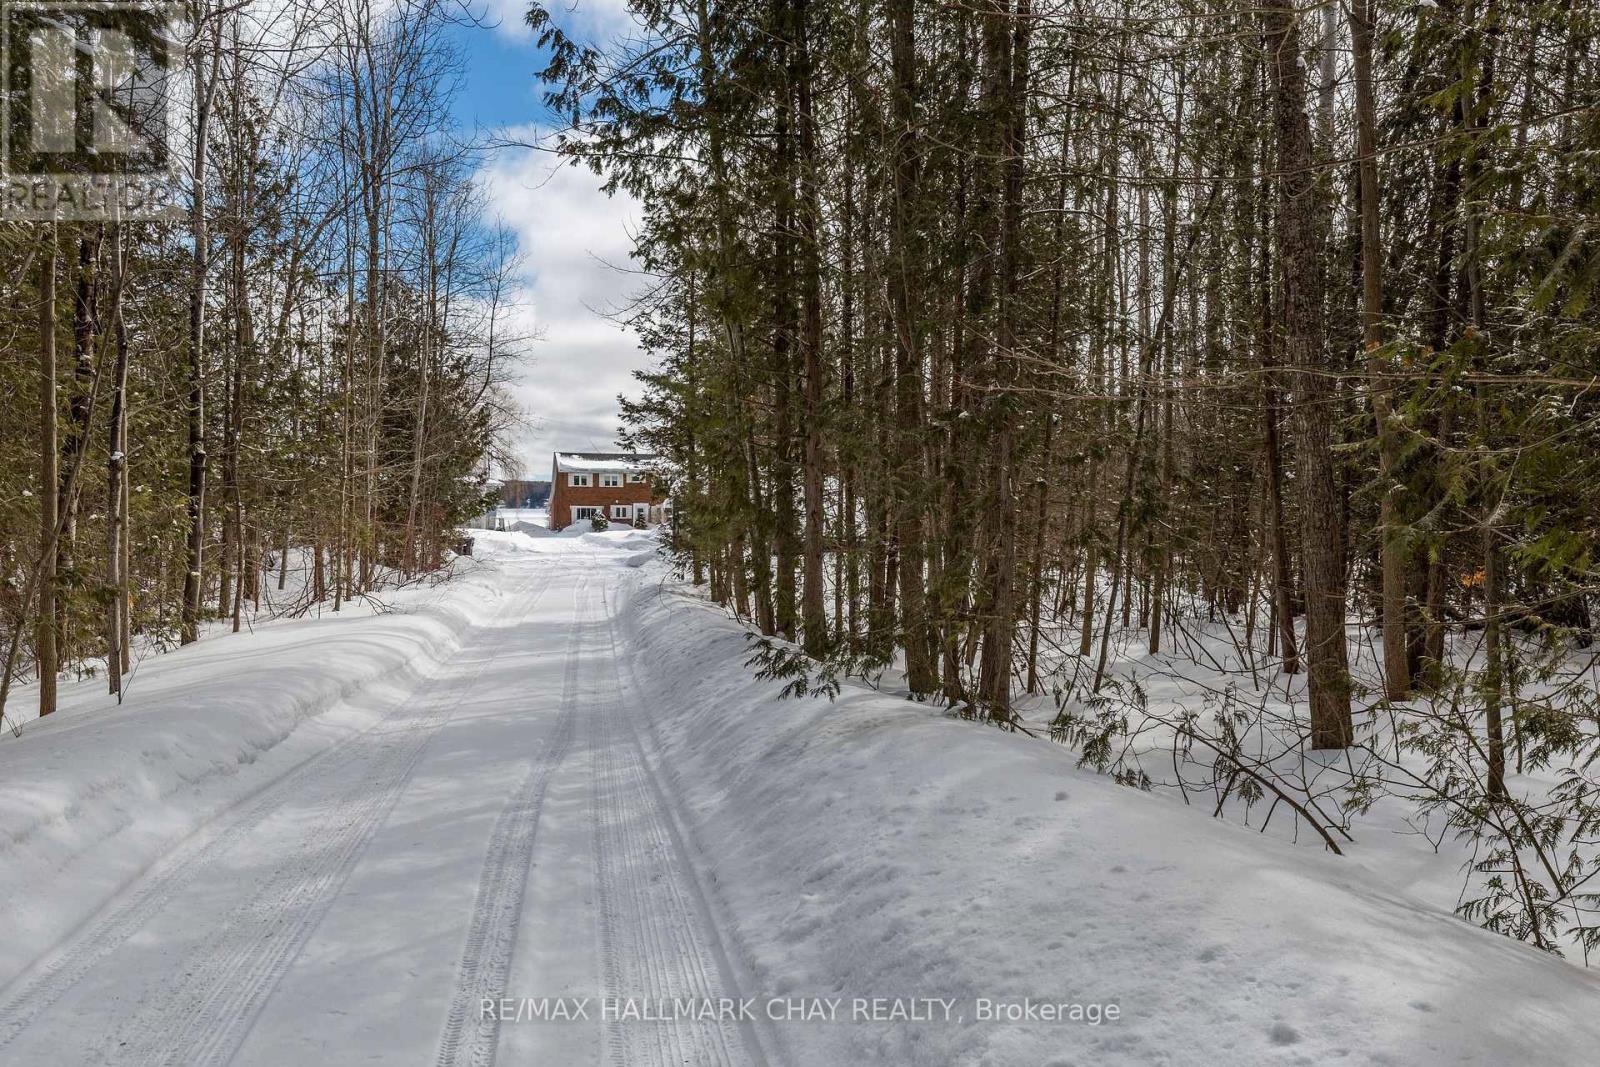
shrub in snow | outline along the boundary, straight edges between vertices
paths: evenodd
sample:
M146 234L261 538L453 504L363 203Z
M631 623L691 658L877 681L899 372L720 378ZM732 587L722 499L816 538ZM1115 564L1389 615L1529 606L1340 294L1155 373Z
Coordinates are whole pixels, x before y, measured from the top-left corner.
M603 514L597 513L590 518L591 529L596 532L601 532L607 530L609 526L609 522Z
M839 695L841 678L853 676L864 679L876 687L888 662L872 654L857 654L840 647L828 651L820 660L809 657L796 647L753 632L746 632L748 658L744 661L747 668L755 668L756 677L763 680L780 680L786 683L779 697L825 696L831 701Z

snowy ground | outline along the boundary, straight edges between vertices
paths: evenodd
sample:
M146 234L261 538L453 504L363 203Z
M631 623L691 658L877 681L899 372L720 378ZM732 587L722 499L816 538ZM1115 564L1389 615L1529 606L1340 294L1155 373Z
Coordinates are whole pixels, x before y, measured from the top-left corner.
M534 528L543 528L548 526L548 508L522 508L498 507L491 512L474 521L471 525L476 529L503 532L533 532Z
M647 533L485 534L455 582L395 593L393 611L287 620L147 660L125 705L108 705L96 680L67 689L61 713L0 742L0 892L10 919L0 947L0 1064L246 1063L841 1064L1591 1064L1600 1041L1600 978L1472 926L1373 867L1255 832L1075 768L1069 750L945 717L939 710L848 685L837 701L780 701L746 669L742 629L665 579ZM1065 1021L982 1019L984 1002L1022 1003L1079 1006ZM602 1017L629 1011L702 1014L721 996L731 1017L644 1021Z

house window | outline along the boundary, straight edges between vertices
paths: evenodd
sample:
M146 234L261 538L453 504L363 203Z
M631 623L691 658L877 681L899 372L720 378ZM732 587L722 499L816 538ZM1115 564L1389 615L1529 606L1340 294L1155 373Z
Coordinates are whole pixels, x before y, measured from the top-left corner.
M632 510L630 506L625 504L615 504L611 506L611 518L616 519L627 520L631 518Z
M646 481L646 475L640 472L633 472L628 475L628 481L631 483L642 483Z
M592 486L592 475L588 473L571 473L569 476L569 486L575 488L581 487L586 488Z
M601 475L601 481L602 487L614 488L622 486L622 478L621 474L615 473L606 473Z
M590 519L601 513L602 509L595 506L578 506L573 508L573 520L578 521Z

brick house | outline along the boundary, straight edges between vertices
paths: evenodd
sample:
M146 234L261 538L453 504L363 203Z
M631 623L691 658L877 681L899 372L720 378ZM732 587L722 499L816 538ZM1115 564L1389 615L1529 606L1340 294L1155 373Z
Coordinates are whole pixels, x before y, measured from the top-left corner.
M611 523L632 524L641 516L648 524L670 521L672 503L658 491L647 470L656 457L644 454L581 452L556 452L553 457L548 526L552 530L559 530L578 522L587 522L596 514L603 514Z

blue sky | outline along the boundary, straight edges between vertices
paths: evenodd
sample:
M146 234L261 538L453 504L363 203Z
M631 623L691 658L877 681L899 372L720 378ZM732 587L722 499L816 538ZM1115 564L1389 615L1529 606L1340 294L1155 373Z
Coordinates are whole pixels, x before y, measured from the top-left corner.
M638 217L637 206L625 198L611 199L599 192L597 179L587 171L555 166L549 155L523 149L503 149L485 160L478 175L489 213L503 218L515 231L526 263L519 279L515 330L537 335L513 391L531 423L518 442L526 477L548 477L551 452L557 449L609 449L615 447L618 393L633 392L632 372L650 362L633 338L600 313L621 306L639 281L616 268L628 266L630 221ZM488 21L500 20L497 28L461 26L453 30L466 58L455 108L457 123L464 133L477 129L516 131L522 139L530 139L543 117L542 90L535 77L542 59L521 19L523 0L487 0ZM562 7L556 14L564 25L594 37L626 25L621 0L580 0L580 7Z
M467 128L513 126L525 124L540 115L540 93L535 73L541 64L541 57L529 35L506 15L497 28L458 26L452 31L467 60L461 90L456 100L455 113L458 124Z

